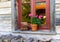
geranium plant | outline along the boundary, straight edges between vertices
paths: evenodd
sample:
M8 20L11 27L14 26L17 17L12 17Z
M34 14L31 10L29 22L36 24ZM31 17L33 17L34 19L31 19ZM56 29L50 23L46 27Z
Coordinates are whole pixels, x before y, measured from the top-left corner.
M43 16L41 15L37 16L39 15L34 15L30 13L29 15L31 18L31 23L34 24L41 25L43 22Z

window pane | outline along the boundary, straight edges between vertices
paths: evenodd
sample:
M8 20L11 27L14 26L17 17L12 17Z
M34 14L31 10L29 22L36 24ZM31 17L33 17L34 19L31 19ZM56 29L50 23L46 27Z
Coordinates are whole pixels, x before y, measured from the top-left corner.
M38 27L39 29L38 30L42 28L40 27L46 25L46 2L44 1L36 0L36 6L35 4L36 8L36 11L35 9L36 13L37 19L40 19L36 22L39 22L36 24L40 25Z
M30 4L30 0L22 0L22 28L19 29L21 30L25 30L23 31L27 30L27 31L31 29L29 29L27 24L31 22L31 20L29 16L30 12L31 14L30 10L31 12L30 7L31 9Z

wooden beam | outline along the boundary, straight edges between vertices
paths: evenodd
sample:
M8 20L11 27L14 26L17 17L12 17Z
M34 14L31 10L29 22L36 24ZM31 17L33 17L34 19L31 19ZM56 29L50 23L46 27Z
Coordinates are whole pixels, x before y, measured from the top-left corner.
M46 0L46 23L50 31L50 0Z
M35 7L36 3L35 5L35 0L31 0L31 12L32 14L36 14Z
M17 0L18 6L18 27L20 30L22 19L22 0Z

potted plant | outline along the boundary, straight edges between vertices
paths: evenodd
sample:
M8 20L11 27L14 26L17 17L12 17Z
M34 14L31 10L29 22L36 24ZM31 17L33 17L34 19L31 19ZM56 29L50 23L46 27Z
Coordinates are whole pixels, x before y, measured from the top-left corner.
M29 14L29 15L31 18L31 25L32 31L36 31L37 30L37 26L42 24L43 20L42 22L43 16L42 15L38 16L38 15Z

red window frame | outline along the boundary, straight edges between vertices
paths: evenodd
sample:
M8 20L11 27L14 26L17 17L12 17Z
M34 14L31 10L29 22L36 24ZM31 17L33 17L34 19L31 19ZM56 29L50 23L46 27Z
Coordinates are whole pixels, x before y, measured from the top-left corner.
M46 21L46 25L45 25L41 27L40 26L40 30L50 30L50 0L46 0ZM22 5L22 0L17 0L18 6L18 27L20 30L22 19L22 7L21 3ZM35 0L31 0L31 13L34 14L35 14ZM40 2L45 1L45 0L40 0Z

